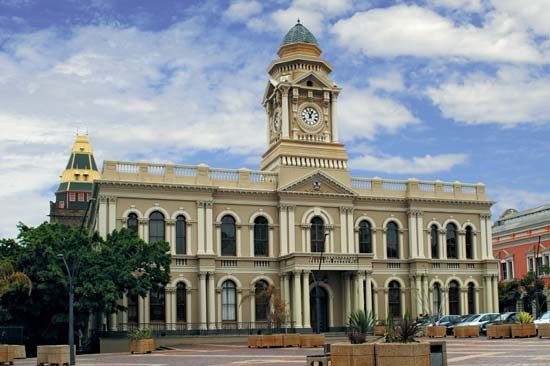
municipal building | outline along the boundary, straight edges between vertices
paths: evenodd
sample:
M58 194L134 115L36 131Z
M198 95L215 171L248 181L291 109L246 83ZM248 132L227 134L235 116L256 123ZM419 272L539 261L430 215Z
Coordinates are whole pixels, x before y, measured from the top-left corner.
M316 323L315 293L318 287L321 307L319 318L321 331L340 330L345 326L347 314L356 309L372 310L378 320L410 312L413 317L423 314L462 314L498 311L498 261L493 258L490 212L491 203L483 184L353 177L348 170L348 154L338 135L338 98L342 90L329 78L333 66L321 56L322 51L313 35L299 22L286 34L274 60L267 69L265 94L257 98L265 108L265 128L268 140L258 170L215 168L202 164L196 166L123 161L104 161L101 173L97 172L87 137L79 137L52 206L58 211L78 204L80 197L86 200L88 192L74 192L84 186L92 195L89 222L104 236L113 230L123 228L134 230L146 241L166 240L172 246L171 280L165 288L153 291L146 298L125 296L121 301L128 309L108 317L106 326L111 330L125 330L140 324L146 324L158 330L265 328L269 316L263 289L273 285L286 305L289 327L308 333Z

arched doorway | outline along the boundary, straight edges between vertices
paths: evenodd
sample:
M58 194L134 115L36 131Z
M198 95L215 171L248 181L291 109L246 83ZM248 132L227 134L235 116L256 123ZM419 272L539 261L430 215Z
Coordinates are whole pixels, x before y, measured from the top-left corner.
M320 307L319 311L320 315L319 320L320 318L319 331L321 332L325 332L329 330L329 302L328 304L329 298L326 289L320 286L315 286L310 291L310 304L311 326L315 332L317 324L316 295L317 297L316 292L318 288L319 303Z

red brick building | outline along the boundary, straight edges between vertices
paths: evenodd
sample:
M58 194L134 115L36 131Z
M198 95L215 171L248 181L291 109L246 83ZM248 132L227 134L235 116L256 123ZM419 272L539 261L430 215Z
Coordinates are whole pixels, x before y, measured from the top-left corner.
M494 257L500 260L500 280L506 280L523 277L529 272L535 272L535 265L539 266L537 271L548 286L550 282L550 275L542 273L543 267L550 264L550 204L523 211L508 209L495 222L492 229L493 249Z

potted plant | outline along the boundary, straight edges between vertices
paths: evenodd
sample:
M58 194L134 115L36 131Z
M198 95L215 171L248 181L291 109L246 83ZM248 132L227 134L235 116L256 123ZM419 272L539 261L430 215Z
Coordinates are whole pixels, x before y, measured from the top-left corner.
M487 328L487 337L491 339L498 338L510 338L511 336L511 325L510 323L506 323L502 321L496 321L493 323L488 325Z
M511 325L511 338L522 337L529 337L536 336L536 327L534 323L534 317L530 314L526 312L519 312L516 318L516 323Z
M148 328L142 329L136 329L127 333L130 340L130 349L131 353L152 353L154 350L154 341L152 337L152 331Z
M374 343L366 343L367 333L371 332L374 327L375 322L374 317L371 312L366 312L362 310L358 310L351 313L348 317L348 338L351 343L339 343L331 345L331 364L334 366L354 365L361 366L375 366L374 353Z
M375 350L376 365L430 365L430 344L426 342L419 342L414 339L418 331L418 326L407 312L403 317L396 320L389 318L386 323L386 328L385 343L375 343Z
M435 317L431 317L431 323L425 327L425 335L430 338L439 337L446 337L447 335L447 327L443 325L437 325L437 322Z

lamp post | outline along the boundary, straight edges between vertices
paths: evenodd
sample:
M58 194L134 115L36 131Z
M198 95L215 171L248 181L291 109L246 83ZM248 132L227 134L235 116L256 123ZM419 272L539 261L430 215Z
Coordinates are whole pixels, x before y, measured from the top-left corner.
M72 274L67 263L63 254L58 254L57 256L62 259L64 264L66 268L69 281L69 322L68 339L70 355L70 366L75 366L74 339L74 291Z
M310 272L312 273L313 281L315 285L315 312L316 316L315 333L318 334L320 333L320 303L319 290L316 278L314 272L314 271ZM323 260L323 255L325 247L326 239L326 237L330 234L327 232L325 233L324 233L322 245L320 254L318 272L320 273Z

